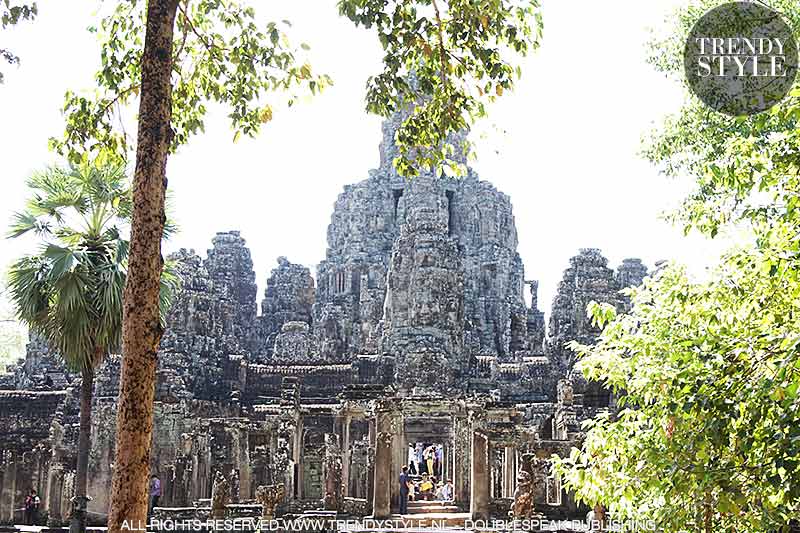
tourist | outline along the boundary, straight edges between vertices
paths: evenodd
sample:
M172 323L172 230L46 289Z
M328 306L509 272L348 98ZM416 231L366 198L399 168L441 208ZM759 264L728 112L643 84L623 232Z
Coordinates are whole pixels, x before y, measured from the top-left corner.
M453 501L453 491L454 493L452 481L449 478L446 483L442 487L440 495L441 497L440 499L444 501Z
M24 525L33 525L31 521L31 505L32 499L33 489L31 489L24 499Z
M434 468L434 462L435 458L434 445L426 447L423 455L426 463L426 470L429 475L435 475Z
M152 514L154 508L158 506L161 493L161 483L159 478L154 473L151 478L150 488L150 492L148 516Z
M24 502L24 518L26 525L35 525L38 521L38 513L40 504L40 500L35 489L31 489Z
M419 468L417 462L417 456L415 448L413 444L409 443L408 447L408 466L411 473L415 474L419 474Z
M434 486L427 473L423 473L419 488L420 495L420 499L425 500L432 500L434 493Z
M438 444L435 449L435 464L436 474L440 479L443 475L443 444Z
M423 443L417 443L415 448L416 454L417 475L422 474L422 467L424 464L424 460Z
M407 466L403 466L402 471L399 477L400 489L400 507L399 511L401 515L408 514L408 507L409 493L411 482L408 475L408 470Z

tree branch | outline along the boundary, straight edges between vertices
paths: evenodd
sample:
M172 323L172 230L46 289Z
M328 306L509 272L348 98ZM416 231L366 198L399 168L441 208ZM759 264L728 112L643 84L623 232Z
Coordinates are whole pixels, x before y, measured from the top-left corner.
M205 36L200 32L197 29L193 24L183 4L179 2L178 4L178 8L180 12L183 16L188 26L210 53L215 48L219 50L221 49L212 43L207 42Z
M443 26L440 13L437 2L436 0L432 0L432 4L435 12L435 16L437 24L437 30L440 53L440 78L444 90L447 86L447 80L445 71L446 61L445 62L446 54L443 36Z

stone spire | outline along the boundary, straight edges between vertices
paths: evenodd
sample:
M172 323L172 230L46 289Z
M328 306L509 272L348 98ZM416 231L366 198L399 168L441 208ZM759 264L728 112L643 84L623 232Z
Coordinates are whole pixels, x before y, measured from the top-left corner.
M616 307L619 312L625 312L628 303L620 291L627 286L638 284L646 273L646 268L639 259L625 259L617 272L608 267L608 261L597 248L582 248L578 255L570 259L570 266L565 270L552 305L547 342L548 354L564 371L568 371L575 362L575 354L565 346L570 341L576 341L586 344L593 343L601 331L595 327L587 313L587 306L590 302L607 303Z
M273 269L267 281L261 308L261 324L263 329L261 335L265 339L263 348L268 354L272 353L276 337L281 331L284 324L291 322L302 322L306 324L306 329L296 325L293 329L303 329L308 330L312 322L312 309L315 298L315 288L313 279L308 268L301 265L292 263L284 257L278 257L278 267Z
M617 285L622 289L630 287L635 287L641 285L644 279L648 274L647 268L639 258L625 258L617 269L616 276ZM628 311L632 305L627 295L623 295L622 299L624 303L624 310Z
M538 309L538 280L529 280L524 283L529 287L531 298L531 304L527 311L527 326L528 342L529 348L532 354L541 354L544 350L545 326L544 313Z
M380 167L370 172L369 179L345 187L336 202L328 231L328 251L317 272L317 290L313 329L320 342L322 352L332 359L349 360L357 354L374 354L380 351L381 326L390 258L405 223L408 231L418 224L430 225L413 229L454 239L461 251L464 289L465 350L475 355L497 356L510 362L520 354L536 351L528 335L528 311L524 299L524 267L517 251L518 237L510 198L488 182L481 181L471 168L463 179L435 179L430 176L423 176L407 181L396 174L391 163L398 153L393 138L404 116L398 113L384 122ZM428 190L431 199L422 200L415 188ZM418 199L410 200L408 195L417 195Z
M221 303L223 333L227 342L225 348L231 353L245 353L254 347L255 340L257 308L256 299L257 289L250 251L239 231L218 232L212 241L213 247L207 251L207 258L204 263Z

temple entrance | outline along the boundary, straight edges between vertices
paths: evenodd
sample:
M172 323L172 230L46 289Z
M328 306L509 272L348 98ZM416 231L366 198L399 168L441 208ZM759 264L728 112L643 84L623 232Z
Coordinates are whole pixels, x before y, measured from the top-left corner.
M454 420L452 415L434 412L425 412L424 408L416 412L410 410L403 417L403 442L404 460L401 466L407 466L409 476L413 487L410 493L405 515L414 520L430 520L435 519L445 521L451 518L460 522L464 517L459 513L463 510L455 503L455 486L453 482L455 458ZM399 512L399 500L401 496L398 492L394 510Z
M440 515L444 513L457 513L460 509L455 503L455 486L453 482L455 459L454 455L455 445L453 416L434 412L428 413L422 412L409 412L403 418L402 460L395 477L399 476L402 466L406 466L413 487L409 494L408 515ZM393 507L399 511L400 495L398 486L397 495L393 494Z
M514 426L520 414L513 406L501 405L496 406L437 398L411 396L371 402L366 417L370 422L370 437L375 446L373 484L371 488L372 518L388 518L401 510L400 503L404 502L402 515L413 515L413 519L442 519L447 523L475 519L486 519L490 513L490 506L506 517L512 505L518 466L516 446L520 439ZM418 487L420 494L409 502L406 511L405 500L401 500L401 486L399 479L403 468L410 464L415 492ZM435 485L418 486L418 481L435 476ZM447 485L446 493L442 494L439 484Z
M420 477L424 474L431 477L435 477L438 480L442 480L443 476L444 466L443 454L444 446L443 442L420 441L408 443L408 458L407 463L409 475Z

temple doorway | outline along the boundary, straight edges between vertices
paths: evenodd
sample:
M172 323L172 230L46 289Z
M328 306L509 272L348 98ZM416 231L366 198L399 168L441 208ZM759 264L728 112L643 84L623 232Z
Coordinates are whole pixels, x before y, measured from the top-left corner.
M408 413L403 417L402 464L408 467L408 474L413 483L412 504L409 508L410 512L432 512L423 502L440 505L447 501L451 506L456 496L453 483L455 458L454 450L453 417L449 414L431 412L425 413L423 408L416 413ZM446 511L437 507L436 512ZM447 511L457 511L448 507Z

